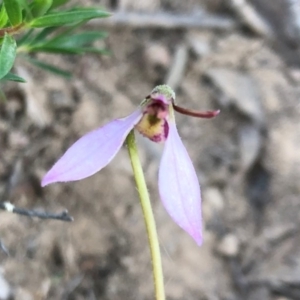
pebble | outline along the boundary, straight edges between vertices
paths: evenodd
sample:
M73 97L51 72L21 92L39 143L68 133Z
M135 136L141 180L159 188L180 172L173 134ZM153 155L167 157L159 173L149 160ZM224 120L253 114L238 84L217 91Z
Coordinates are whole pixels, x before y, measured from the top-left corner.
M217 248L218 252L226 257L234 257L238 255L240 246L240 243L238 239L235 235L230 233L230 234L225 235L220 242Z
M0 300L6 300L10 298L12 293L11 287L10 286L6 280L0 272Z
M221 193L218 188L213 187L212 187L205 189L203 192L203 200L204 198L203 205L203 212L205 220L207 221L211 219L221 212L224 208L224 199Z
M152 44L146 47L145 54L145 56L148 62L153 65L157 65L165 67L167 67L170 65L171 61L171 57L169 51L164 45L160 44L156 43L158 44Z

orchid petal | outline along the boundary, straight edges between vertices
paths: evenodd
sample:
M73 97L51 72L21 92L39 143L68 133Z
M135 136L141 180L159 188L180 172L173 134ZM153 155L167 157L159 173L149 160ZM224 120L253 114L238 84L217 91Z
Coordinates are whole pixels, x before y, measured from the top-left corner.
M142 116L141 110L139 109L127 117L121 119L117 119L83 136L69 148L66 152L55 164L44 177L42 181L42 186L43 186L56 182L63 182L79 180L91 176L103 168L112 160L119 150L131 129L138 123Z
M169 122L169 133L165 145L163 154L160 165L159 174L159 191L161 199L167 211L174 221L183 229L192 236L199 246L202 244L202 229L201 206L201 199L199 182L194 168L190 158L178 134L176 126L174 122Z

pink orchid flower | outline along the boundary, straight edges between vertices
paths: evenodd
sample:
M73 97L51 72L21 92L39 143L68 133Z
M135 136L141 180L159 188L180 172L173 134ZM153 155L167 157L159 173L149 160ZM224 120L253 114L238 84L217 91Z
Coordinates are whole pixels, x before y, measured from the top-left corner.
M104 168L115 156L122 146L129 132L134 128L154 142L166 142L159 169L159 193L164 206L171 217L180 227L192 236L199 246L202 242L202 227L200 187L194 167L177 131L174 115L174 110L187 115L204 118L211 118L217 115L219 111L196 112L179 107L175 103L175 93L166 84L156 87L142 102L138 109L125 118L114 120L100 128L85 135L72 145L66 152L54 165L44 177L42 181L42 186L57 182L64 182L80 180L90 176Z

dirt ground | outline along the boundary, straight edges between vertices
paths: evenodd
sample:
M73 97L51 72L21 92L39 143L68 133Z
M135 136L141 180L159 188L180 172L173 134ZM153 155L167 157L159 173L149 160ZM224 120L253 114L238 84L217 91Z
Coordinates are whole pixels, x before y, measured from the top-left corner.
M216 28L152 27L132 25L129 19L121 27L111 23L89 25L110 32L105 44L111 52L111 56L87 55L79 57L42 55L38 57L72 71L74 78L68 81L28 66L20 57L16 70L28 80L26 84L9 84L4 87L8 101L0 103L0 196L2 201L9 201L20 207L58 212L66 208L75 220L71 223L50 220L44 221L1 212L0 223L0 239L11 255L0 252L0 299L31 300L45 299L54 300L85 300L153 299L151 264L143 218L125 146L109 165L96 175L79 182L54 184L41 189L40 182L43 175L73 142L85 133L104 124L112 119L128 115L157 84L168 83L176 90L178 104L193 109L221 109L221 114L213 120L200 120L176 114L178 129L195 166L202 189L204 229L204 245L200 247L170 219L159 200L157 188L157 173L162 147L139 137L139 147L152 200L161 245L167 300L300 300L300 238L299 234L300 212L299 186L300 176L300 105L299 32L291 21L285 1L249 1L267 23L267 30L248 20L242 9L233 7L235 1L157 0L153 1L107 0L98 2L108 9L128 13L179 14L202 18L197 12L230 19L233 25Z

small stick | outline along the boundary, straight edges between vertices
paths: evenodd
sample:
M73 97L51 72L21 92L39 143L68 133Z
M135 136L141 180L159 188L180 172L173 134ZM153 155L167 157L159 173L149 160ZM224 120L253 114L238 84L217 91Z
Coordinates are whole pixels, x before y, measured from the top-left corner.
M245 24L256 33L261 36L265 37L270 38L273 36L273 32L271 28L269 23L264 19L262 15L260 15L258 11L246 0L228 0L231 5L231 6L236 12L239 16L244 24Z
M6 28L0 29L0 37L4 37L6 33L9 34L15 34L19 32L24 26L24 23L21 23L17 25L12 27L8 27Z
M1 240L0 241L0 249L8 256L10 256L10 254L8 250L4 244L3 244Z
M36 217L42 219L52 219L70 222L74 220L72 216L69 215L67 210L62 211L62 212L57 214L44 212L35 210L30 210L22 208L15 207L14 205L9 202L0 202L0 209L13 213L26 216L32 217Z
M182 81L186 68L188 60L188 50L186 45L182 44L178 46L177 47L174 56L172 64L169 70L165 80L166 84L173 88L175 90L176 90Z
M232 30L236 26L236 22L230 18L206 13L192 14L180 14L158 13L154 13L156 14L129 12L131 13L123 12L116 12L112 14L112 17L105 19L96 19L92 20L88 23L89 25L98 26L106 25L111 26L124 26L142 28L147 28L180 29L191 28L205 29L228 30Z

